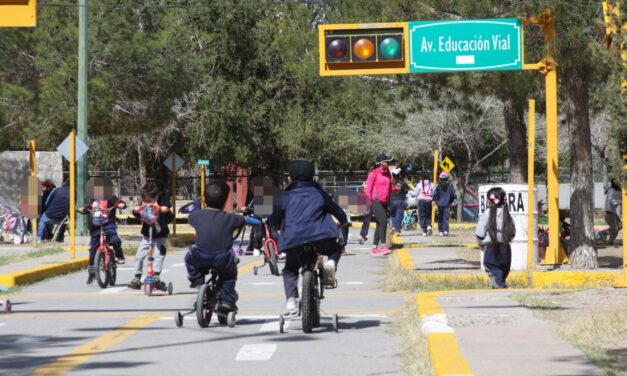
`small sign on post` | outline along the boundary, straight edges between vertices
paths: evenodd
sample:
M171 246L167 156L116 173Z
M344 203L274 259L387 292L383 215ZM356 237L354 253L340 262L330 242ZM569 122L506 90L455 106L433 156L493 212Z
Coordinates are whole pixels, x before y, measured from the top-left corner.
M200 159L197 161L197 164L200 166L204 166L209 167L210 163L210 160L206 160Z
M455 168L455 164L453 162L449 157L445 157L439 165L442 170L448 173L454 169Z

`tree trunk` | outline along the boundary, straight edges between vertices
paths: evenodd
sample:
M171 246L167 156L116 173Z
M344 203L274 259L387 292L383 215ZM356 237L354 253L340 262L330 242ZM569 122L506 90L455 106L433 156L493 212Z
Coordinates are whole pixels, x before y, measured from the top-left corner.
M570 136L571 181L570 216L571 227L570 244L570 262L574 269L594 269L598 267L597 253L594 247L593 202L592 149L588 106L589 102L588 83L586 77L570 77L568 83L567 106L567 120Z
M527 183L528 164L527 157L527 129L524 117L524 107L513 103L510 99L504 103L503 113L505 124L507 130L509 158L511 173L511 183L518 184Z
M146 183L147 176L146 175L146 164L143 145L143 140L141 135L137 135L137 140L138 164L139 170L139 175L140 187L143 187Z

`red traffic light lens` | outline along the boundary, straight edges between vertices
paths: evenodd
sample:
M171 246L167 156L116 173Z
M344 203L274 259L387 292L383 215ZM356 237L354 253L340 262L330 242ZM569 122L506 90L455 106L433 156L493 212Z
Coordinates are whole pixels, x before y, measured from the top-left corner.
M375 51L374 45L370 39L362 38L354 42L353 49L354 55L358 58L362 60L366 60L372 57Z
M327 46L327 52L330 57L337 60L341 60L347 57L348 53L348 46L345 40L341 39L333 39Z

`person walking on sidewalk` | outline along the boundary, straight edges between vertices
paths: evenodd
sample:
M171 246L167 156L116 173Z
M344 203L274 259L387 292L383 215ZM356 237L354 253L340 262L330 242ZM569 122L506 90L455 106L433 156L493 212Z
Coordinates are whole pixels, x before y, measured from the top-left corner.
M432 235L431 218L434 186L432 182L424 175L416 186L418 202L419 223L422 230L422 236Z
M621 195L621 187L616 178L612 178L609 186L606 191L606 198L604 207L605 215L605 220L609 227L609 236L607 244L609 246L613 246L619 231L623 228L621 218L618 213L619 213L618 208L621 204L622 200Z
M433 200L436 204L438 208L438 230L440 236L448 236L449 232L450 205L456 200L456 195L453 187L449 183L449 174L446 172L442 172L439 176L439 183L433 193Z
M509 213L508 206L506 200L506 193L501 187L495 187L490 189L487 193L489 209L480 216L476 229L476 234L479 244L485 248L483 264L493 288L507 288L506 279L510 271L511 265L511 250L510 243L516 233L515 225Z
M388 208L390 193L395 189L392 185L392 179L388 164L392 159L382 153L376 157L377 168L370 172L367 180L365 193L371 204L371 213L374 217L376 224L373 247L370 252L372 255L387 255L390 251L386 243L388 212Z
M400 236L405 207L405 201L406 195L409 190L408 186L400 177L401 168L395 167L390 169L393 177L392 185L395 187L395 191L391 192L390 199L390 207L393 231Z

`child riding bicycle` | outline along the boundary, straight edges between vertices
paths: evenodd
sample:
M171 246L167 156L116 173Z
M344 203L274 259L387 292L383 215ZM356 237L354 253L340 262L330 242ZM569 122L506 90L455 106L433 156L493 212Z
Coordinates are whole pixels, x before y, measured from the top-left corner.
M217 269L221 283L220 290L221 302L218 309L224 312L237 311L236 302L238 298L235 288L237 277L237 269L238 257L230 251L233 243L233 236L236 231L242 229L246 224L255 226L260 224L259 220L254 218L235 215L224 211L224 207L230 192L229 186L224 182L210 182L205 188L205 201L207 208L193 212L189 216L189 222L196 232L194 243L185 256L185 262L188 274L188 279L192 288L198 287L205 283L205 277L211 268Z
M153 226L152 240L156 244L159 251L154 254L154 263L153 267L154 273L154 278L157 279L158 289L165 290L165 284L160 279L160 275L165 257L166 251L165 245L169 231L168 225L172 220L174 215L171 210L171 205L169 201L160 197L159 190L155 183L149 182L144 185L141 192L142 204L155 204L159 206L159 217L157 221ZM143 223L141 231L142 237L135 258L135 277L128 283L128 287L134 289L140 289L142 285L141 279L143 268L143 263L148 255L152 245L149 240L149 235L150 225ZM133 209L132 213L135 217L140 218L140 211L141 205Z
M78 210L81 214L89 214L88 227L90 231L89 261L88 268L88 278L86 284L91 285L95 279L94 261L95 255L100 243L100 233L101 227L110 246L114 249L116 258L118 264L124 264L125 260L121 245L122 243L117 233L116 224L116 210L126 208L126 203L114 195L110 197L109 186L104 179L97 178L93 181L88 183L88 185L93 185L94 199L88 200L91 202Z
M297 159L291 162L289 169L289 185L285 190L279 205L275 206L273 213L268 220L271 224L281 226L279 241L279 249L286 252L285 266L282 273L286 298L286 312L293 312L297 310L299 262L298 256L306 242L314 245L320 254L327 255L329 260L324 264L325 285L333 285L335 278L335 273L341 254L341 248L338 242L338 228L331 216L333 216L339 221L341 226L346 226L348 222L346 214L314 180L315 168L313 162L303 159Z

